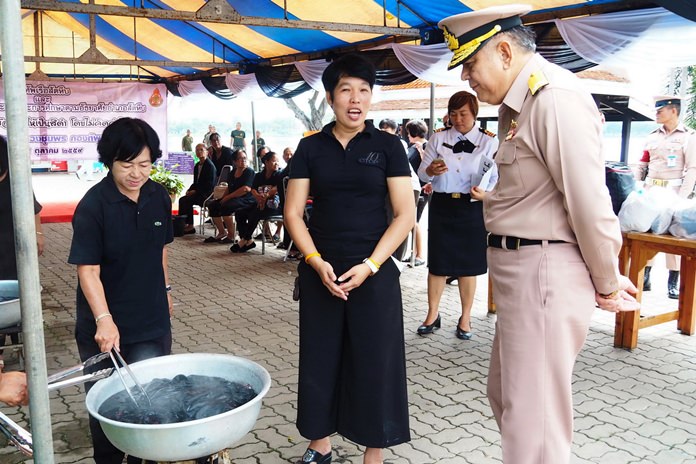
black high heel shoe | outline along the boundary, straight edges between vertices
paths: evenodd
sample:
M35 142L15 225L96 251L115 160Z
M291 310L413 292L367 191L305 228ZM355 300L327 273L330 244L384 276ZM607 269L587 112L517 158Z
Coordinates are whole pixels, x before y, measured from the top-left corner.
M422 325L417 329L417 333L420 335L425 335L433 333L433 332L441 327L441 317L438 313L436 320L432 323L428 325Z
M456 333L456 337L462 340L469 340L473 337L473 333L471 332L464 331L464 330L460 328L461 318L460 316L460 318L457 325Z
M323 455L313 449L307 448L301 460L296 463L299 464L309 463L324 464L330 464L332 460L332 455L331 451Z

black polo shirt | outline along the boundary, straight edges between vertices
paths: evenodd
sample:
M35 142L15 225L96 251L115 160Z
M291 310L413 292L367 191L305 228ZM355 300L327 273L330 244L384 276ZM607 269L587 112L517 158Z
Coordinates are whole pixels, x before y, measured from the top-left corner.
M150 180L142 186L138 202L134 202L119 192L110 172L103 180L89 190L78 204L73 219L73 237L68 263L100 266L100 276L109 309L119 330L121 342L125 344L151 340L169 333L170 325L162 258L164 245L173 241L173 234L170 197L162 186ZM78 282L77 300L76 337L86 342L92 341L96 331L96 324L88 303Z
M309 224L309 231L319 252L328 257L349 257L366 256L370 254L388 226L385 199L388 193L387 177L409 177L410 173L407 156L398 137L376 129L370 122L365 122L365 129L351 140L345 149L332 133L335 123L328 124L319 132L301 140L290 163L290 179L309 178L311 194L313 198L313 209Z

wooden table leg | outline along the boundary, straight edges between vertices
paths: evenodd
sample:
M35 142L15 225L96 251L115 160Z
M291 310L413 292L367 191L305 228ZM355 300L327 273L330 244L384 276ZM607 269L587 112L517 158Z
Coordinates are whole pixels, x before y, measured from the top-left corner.
M629 349L633 349L637 346L640 315L640 310L618 313L616 318L615 337L614 346ZM644 270L648 260L657 253L653 251L643 249L638 242L633 241L631 244L629 272L628 278L638 287L637 300L641 302L642 296L642 289Z
M491 314L495 314L496 312L496 307L493 295L493 286L491 278L489 273L488 278L488 313Z
M689 335L694 334L696 327L696 320L694 317L694 306L696 303L696 292L694 288L696 281L696 259L689 256L684 256L681 261L680 284L679 312L677 328L684 334Z

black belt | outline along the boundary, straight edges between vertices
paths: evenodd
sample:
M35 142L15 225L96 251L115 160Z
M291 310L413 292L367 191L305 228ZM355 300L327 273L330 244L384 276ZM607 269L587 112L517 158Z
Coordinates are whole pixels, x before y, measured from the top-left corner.
M433 195L440 196L453 199L465 199L470 200L471 198L470 194L462 193L456 193L458 192L453 193L433 192Z
M512 250L518 250L521 246L540 245L545 241L541 240L535 240L509 236L503 236L492 234L488 234L487 239L487 246L497 248ZM565 243L563 240L547 240L547 243ZM503 246L503 239L505 242L505 246Z

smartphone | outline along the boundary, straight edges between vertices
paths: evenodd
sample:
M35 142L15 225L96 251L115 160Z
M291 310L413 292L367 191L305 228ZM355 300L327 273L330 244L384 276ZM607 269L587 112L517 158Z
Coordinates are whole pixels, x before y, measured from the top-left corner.
M431 164L436 165L440 165L445 166L446 164L444 159L440 158L437 158L433 160Z

